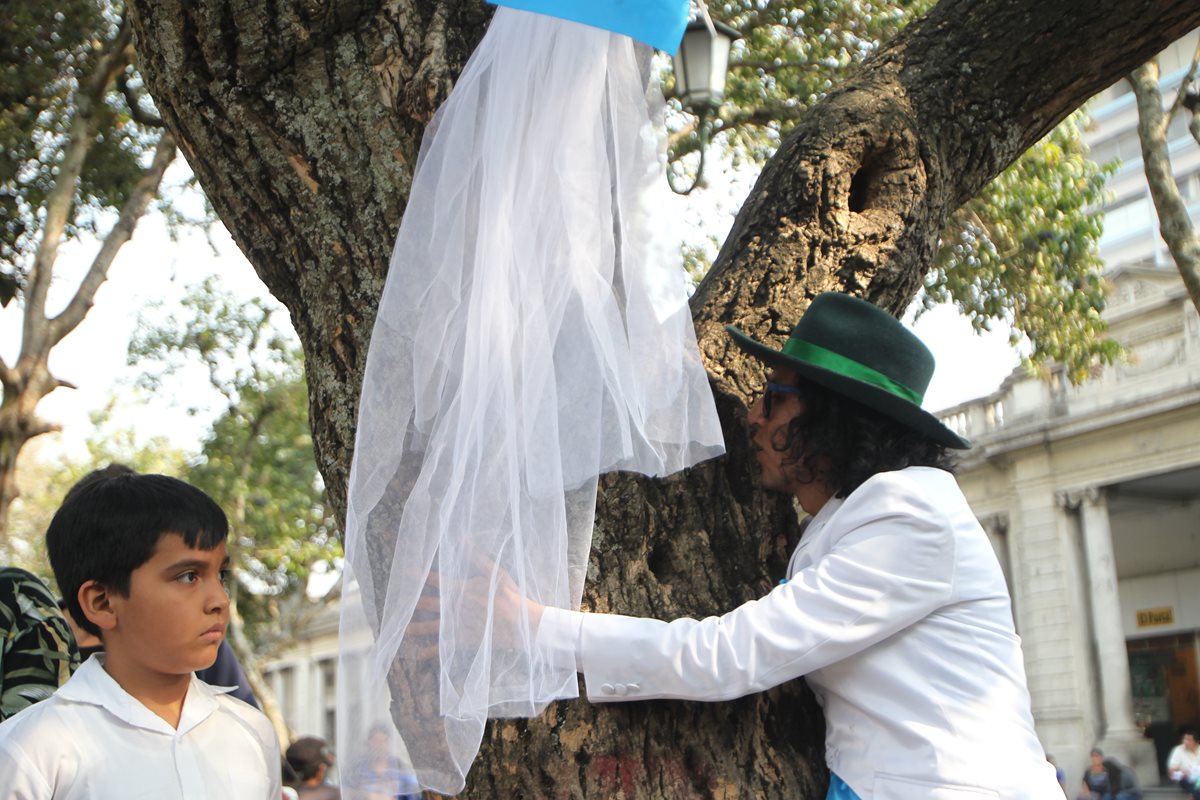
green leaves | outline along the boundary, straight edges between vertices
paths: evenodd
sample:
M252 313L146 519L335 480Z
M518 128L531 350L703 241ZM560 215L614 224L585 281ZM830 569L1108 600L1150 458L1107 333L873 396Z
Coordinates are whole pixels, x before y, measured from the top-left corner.
M119 10L110 0L63 0L51 4L35 0L8 0L0 20L0 275L18 276L27 270L41 232L39 212L54 185L72 124L79 112L81 81L85 81L104 46L115 38L120 25ZM125 94L116 85L109 87L100 106L95 109L95 139L87 155L75 196L75 208L65 232L68 239L83 231L95 232L105 214L121 208L160 136L160 130L136 122ZM133 103L151 105L131 66L125 72Z
M1061 364L1072 383L1084 380L1100 365L1112 363L1122 354L1118 343L1103 336L1106 326L1100 316L1105 306L1106 290L1097 244L1103 229L1103 216L1094 210L1103 203L1105 181L1116 165L1099 166L1089 161L1079 133L1084 116L1077 112L957 212L944 233L937 261L926 277L925 307L953 301L978 331L989 329L993 321L1004 320L1013 326L1014 345L1024 336L1031 347L1025 363L1032 370L1052 362Z

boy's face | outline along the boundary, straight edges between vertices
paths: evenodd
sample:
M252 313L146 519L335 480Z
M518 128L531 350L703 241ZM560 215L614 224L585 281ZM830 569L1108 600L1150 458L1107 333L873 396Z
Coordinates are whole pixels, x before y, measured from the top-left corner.
M151 558L131 572L129 596L112 595L111 600L116 620L115 628L105 633L106 648L111 652L117 647L123 648L125 657L139 662L146 670L166 675L180 675L208 667L214 662L228 622L229 601L225 583L229 562L224 541L212 550L188 548L180 535L168 533L160 537Z

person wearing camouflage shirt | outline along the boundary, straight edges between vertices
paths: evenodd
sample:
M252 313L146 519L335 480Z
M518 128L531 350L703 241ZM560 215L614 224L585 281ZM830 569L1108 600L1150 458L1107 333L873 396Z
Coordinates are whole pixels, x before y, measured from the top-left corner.
M67 680L79 665L79 657L71 631L51 592L42 581L30 573L14 567L0 567L0 722L29 706L50 696Z

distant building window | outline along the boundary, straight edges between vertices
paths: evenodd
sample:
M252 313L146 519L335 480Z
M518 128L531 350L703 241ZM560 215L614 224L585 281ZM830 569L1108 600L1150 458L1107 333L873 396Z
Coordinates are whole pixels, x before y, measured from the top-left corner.
M1119 161L1121 165L1136 162L1141 159L1140 141L1134 132L1130 131L1092 144L1089 151L1089 158L1097 164L1107 164L1115 160Z
M336 748L336 711L337 703L336 680L337 668L336 659L330 658L318 662L318 671L320 678L320 693L322 712L323 737Z
M295 699L296 691L295 669L291 665L279 669L276 674L277 685L276 692L284 719L295 719L296 709Z
M1154 223L1153 209L1149 196L1139 195L1105 210L1104 215L1104 231L1101 240L1101 247L1132 235L1150 230Z

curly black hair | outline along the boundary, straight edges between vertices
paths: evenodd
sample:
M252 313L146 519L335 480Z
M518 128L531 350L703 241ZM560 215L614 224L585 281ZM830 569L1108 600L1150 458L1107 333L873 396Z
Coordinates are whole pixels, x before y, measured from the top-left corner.
M832 490L834 497L844 498L875 474L917 466L932 467L954 472L956 464L947 447L916 431L854 400L806 380L796 379L805 409L788 423L785 440L775 449L789 454L784 465L794 468L802 483L819 480Z

